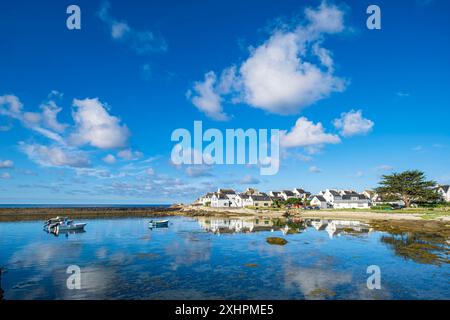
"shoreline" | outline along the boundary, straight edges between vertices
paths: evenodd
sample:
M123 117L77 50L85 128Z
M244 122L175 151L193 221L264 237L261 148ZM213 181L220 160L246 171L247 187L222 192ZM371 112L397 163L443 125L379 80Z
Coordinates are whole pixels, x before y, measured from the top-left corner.
M175 206L167 207L92 207L62 207L34 208L0 208L0 222L30 221L45 220L59 216L82 219L124 218L135 217L145 217L168 216L176 215L176 212L180 210L180 208Z
M90 218L94 219L111 218L174 216L203 217L223 217L228 218L249 217L262 217L277 218L284 217L285 210L258 210L247 208L219 208L203 207L188 205L174 205L169 207L73 207L25 208L0 208L0 222L28 221L45 220L57 216L66 216L70 218ZM290 217L300 218L323 219L341 219L367 221L377 220L400 221L433 221L450 222L450 216L445 214L439 214L425 215L425 211L421 213L407 213L403 212L389 213L382 213L374 211L352 211L348 210L336 211L321 210L317 211L291 210Z

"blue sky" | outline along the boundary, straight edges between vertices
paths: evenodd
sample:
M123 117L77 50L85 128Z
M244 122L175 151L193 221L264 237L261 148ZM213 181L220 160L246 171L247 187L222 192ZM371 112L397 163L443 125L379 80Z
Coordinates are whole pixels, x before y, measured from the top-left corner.
M440 183L450 183L449 155L450 45L449 2L441 0L376 1L381 8L382 30L368 30L366 9L372 1L167 1L122 1L32 2L20 1L0 2L0 35L2 42L0 57L0 203L167 203L193 200L202 193L222 186L243 189L252 185L262 190L300 187L315 192L330 187L363 189L375 187L381 174L418 168ZM258 167L245 165L175 166L170 162L171 134L177 127L192 130L194 120L202 120L204 128L283 129L280 172L273 176L260 176ZM67 30L66 25L66 7L76 3L81 9L81 30Z

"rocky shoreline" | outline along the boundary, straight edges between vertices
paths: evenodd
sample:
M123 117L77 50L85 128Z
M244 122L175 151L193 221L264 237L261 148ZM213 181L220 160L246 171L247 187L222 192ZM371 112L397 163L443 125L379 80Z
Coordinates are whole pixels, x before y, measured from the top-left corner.
M65 207L40 208L0 208L0 222L19 221L46 220L53 217L58 216L81 219L85 218L96 219L116 217L116 218L139 217L172 216L177 215L181 208L177 206L165 207L74 207Z
M286 216L286 210L258 210L247 208L216 208L186 205L175 205L168 207L74 207L28 208L0 208L0 222L15 221L21 221L44 220L57 216L64 216L81 219L86 218L96 219L116 217L116 218L139 217L174 216L205 217L262 217L277 218ZM332 211L322 210L318 211L290 210L289 217L320 219L336 219L359 220L369 221L376 220L411 221L423 221L423 213L382 213L374 211ZM437 215L428 217L427 220L435 221L450 222L450 215Z

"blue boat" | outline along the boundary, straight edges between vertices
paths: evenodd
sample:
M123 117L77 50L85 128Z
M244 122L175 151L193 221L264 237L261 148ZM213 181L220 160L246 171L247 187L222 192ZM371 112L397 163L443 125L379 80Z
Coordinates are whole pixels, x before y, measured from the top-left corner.
M169 220L161 220L155 221L151 220L150 222L149 220L149 228L167 228L168 226Z

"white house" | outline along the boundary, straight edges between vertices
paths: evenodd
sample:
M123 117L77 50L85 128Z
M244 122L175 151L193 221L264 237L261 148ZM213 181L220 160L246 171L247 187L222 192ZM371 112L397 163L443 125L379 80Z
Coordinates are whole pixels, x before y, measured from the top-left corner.
M381 202L381 198L375 191L371 190L365 190L362 194L364 195L371 200L372 204L373 203Z
M328 208L328 204L325 198L321 195L317 195L313 197L310 203L312 205L310 206L318 207L321 209L326 209Z
M270 197L267 195L252 195L248 198L251 202L251 206L260 207L269 207L272 205L272 201Z
M280 192L280 196L285 200L287 200L291 198L296 198L295 194L292 191L288 190L284 190Z
M330 205L333 206L335 200L342 200L342 196L337 190L331 189L326 189L326 190L321 192L321 194Z
M298 188L294 188L292 192L293 192L294 196L297 198L303 199L307 199L311 194L311 193L304 190L305 189Z
M269 196L273 197L282 198L281 196L281 192L277 191L270 191L269 194Z
M438 187L437 191L441 196L444 201L449 202L450 202L450 185L443 185Z
M211 207L238 207L236 200L237 195L234 193L228 192L230 193L223 193L217 192L216 194L215 192L211 198Z
M356 194L351 193L353 194L348 194L342 195L340 199L334 199L333 204L333 208L342 209L361 208L359 209L365 208L369 208L370 206L370 199L365 196L361 194Z
M352 190L339 190L341 191L331 189L327 189L321 192L322 195L330 206L334 208L342 209L359 208L370 208L370 199L363 194L359 194Z
M253 205L251 200L250 199L250 195L244 194L246 193L242 193L238 195L237 195L235 199L237 207L242 207L251 206Z
M208 193L198 199L198 203L204 206L206 206L208 203L211 204L212 196L215 194L213 193Z

